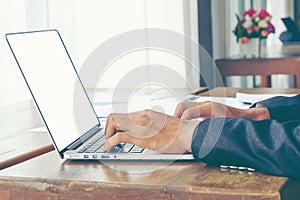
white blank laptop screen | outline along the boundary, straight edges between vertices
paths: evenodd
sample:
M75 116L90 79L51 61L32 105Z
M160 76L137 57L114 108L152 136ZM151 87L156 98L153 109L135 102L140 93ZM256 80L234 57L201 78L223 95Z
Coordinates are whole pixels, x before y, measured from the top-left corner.
M67 146L89 130L98 124L98 120L82 86L76 88L76 97L74 94L75 83L78 84L78 79L73 67L72 63L60 38L56 31L45 31L19 34L8 34L7 39L12 49L22 71L39 108L49 130L54 140L59 151L63 150ZM74 100L76 100L76 112L74 115Z

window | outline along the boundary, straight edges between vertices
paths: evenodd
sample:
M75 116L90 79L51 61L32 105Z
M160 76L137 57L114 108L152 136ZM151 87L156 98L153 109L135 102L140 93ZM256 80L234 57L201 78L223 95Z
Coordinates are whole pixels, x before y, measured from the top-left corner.
M60 0L42 0L38 1L26 0L21 3L16 0L6 1L6 6L1 6L0 16L2 25L0 29L2 33L20 31L53 28L59 30L76 67L79 70L92 51L104 42L121 33L137 29L146 28L157 28L170 30L190 37L197 41L197 14L194 0L188 2L183 0L128 0L124 1L118 0L92 0L88 1L72 0L58 1ZM132 51L125 55L114 61L98 83L103 87L115 87L121 78L135 68L141 66L151 64L157 64L165 66L175 71L197 87L199 82L197 76L196 71L187 70L187 63L181 58L166 51L161 51L157 49L142 49L144 50ZM2 105L31 98L29 94L6 44L4 37L2 37L0 47L0 69L0 81L1 79L0 91L6 97L0 99L0 105ZM157 75L146 70L137 77L149 82ZM186 83L181 83L174 81L174 86L186 87ZM183 41L177 41L182 44L182 48L186 48ZM86 87L94 87L87 84ZM83 81L88 83L88 79Z

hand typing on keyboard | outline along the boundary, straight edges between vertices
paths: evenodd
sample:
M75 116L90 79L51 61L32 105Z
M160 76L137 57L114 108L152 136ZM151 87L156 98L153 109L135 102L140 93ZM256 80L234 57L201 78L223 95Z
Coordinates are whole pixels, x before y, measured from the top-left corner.
M195 127L198 125L199 121L185 120L174 117L161 113L150 110L144 110L142 111L126 114L113 113L108 116L105 132L107 140L103 147L105 151L121 143L127 143L137 145L141 147L164 153L180 153L191 152L191 147L192 137Z
M242 117L246 117L250 119L256 120L260 120L269 119L270 117L268 110L268 109L261 106L256 108L257 109L240 109L225 105L225 104L218 103L216 102L206 101L204 102L183 102L177 105L177 107L175 111L174 116L182 119L187 119L187 120L201 117L208 118L225 118Z

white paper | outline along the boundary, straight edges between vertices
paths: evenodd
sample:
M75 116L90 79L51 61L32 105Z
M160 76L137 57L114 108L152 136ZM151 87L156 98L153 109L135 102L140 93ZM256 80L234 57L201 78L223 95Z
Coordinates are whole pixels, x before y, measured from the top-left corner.
M233 107L241 109L247 109L251 106L249 105L244 103L237 100L237 98L227 97L200 97L194 101L199 102L210 101L220 103Z
M290 97L297 95L295 94L254 94L240 93L236 93L236 97L239 102L250 103L248 104L253 104L263 100L277 96L281 96Z

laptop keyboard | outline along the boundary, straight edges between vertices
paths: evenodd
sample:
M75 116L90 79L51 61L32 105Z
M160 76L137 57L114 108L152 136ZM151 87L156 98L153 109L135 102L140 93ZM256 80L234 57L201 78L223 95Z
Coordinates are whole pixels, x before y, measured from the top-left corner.
M104 153L104 152L101 147L103 146L106 140L105 136L102 134L97 134L89 140L85 145L80 147L79 153ZM142 153L144 150L144 148L137 146L131 144L121 143L112 148L107 151L109 153Z

